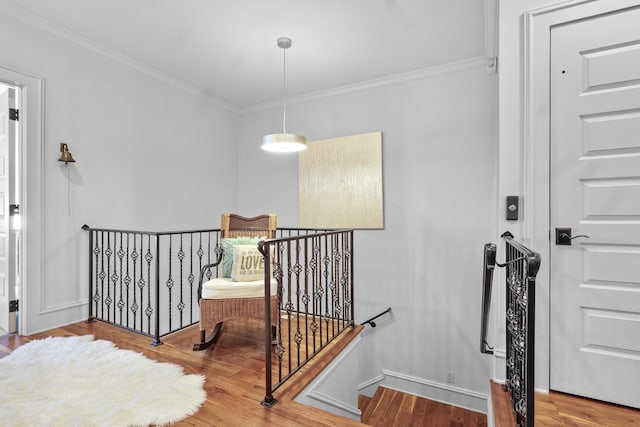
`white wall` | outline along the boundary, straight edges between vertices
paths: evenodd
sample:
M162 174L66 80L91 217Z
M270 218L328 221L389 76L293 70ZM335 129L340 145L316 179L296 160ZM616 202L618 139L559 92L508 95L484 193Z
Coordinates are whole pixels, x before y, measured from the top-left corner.
M236 208L236 115L206 98L169 81L153 77L126 60L93 48L85 42L77 43L66 33L60 30L48 31L15 13L8 5L0 14L0 39L12 42L0 43L0 65L30 73L44 79L44 140L42 150L44 162L43 179L44 216L43 281L26 283L29 293L27 313L32 313L28 334L86 318L87 284L87 236L80 228L84 224L99 228L118 228L154 231L218 227L220 212ZM67 142L77 163L66 166L58 161L60 141ZM29 185L42 186L39 182L31 181Z
M383 168L385 219L385 230L357 231L355 243L356 319L361 321L391 306L393 318L381 321L366 343L362 365L372 368L365 375L379 374L382 369L445 384L447 371L455 371L455 386L477 392L487 392L490 359L479 354L482 245L494 238L495 196L497 149L497 77L486 72L484 58L433 70L416 79L358 91L347 91L295 100L288 104L287 118L289 131L304 133L311 140L376 131L383 132ZM297 226L297 157L263 153L258 149L261 135L275 131L280 122L281 109L277 106L271 109L248 112L239 119L239 210L254 214L266 208L278 212L282 226Z

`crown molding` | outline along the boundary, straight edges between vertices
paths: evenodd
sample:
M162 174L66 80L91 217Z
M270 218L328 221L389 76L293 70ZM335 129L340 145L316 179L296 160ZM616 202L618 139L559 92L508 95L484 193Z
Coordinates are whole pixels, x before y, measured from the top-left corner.
M173 86L193 95L205 98L215 105L236 113L240 112L237 107L214 96L196 87L166 74L152 67L142 63L130 57L64 27L43 18L35 13L28 10L21 6L12 4L8 7L3 7L3 13L35 27L113 60L162 82Z
M44 31L83 47L138 71L164 83L171 85L192 94L206 99L213 104L236 114L242 114L270 109L281 106L281 100L273 100L245 106L238 106L222 100L192 85L186 83L114 50L44 18L12 2L8 2L7 7L3 7L2 13L13 17ZM288 97L287 104L293 104L311 101L388 86L411 81L418 80L442 74L461 70L487 66L487 60L486 56L481 56L431 67L341 86L329 89L316 91L294 96Z
M487 64L487 58L483 56L463 60L408 72L393 75L329 89L317 91L295 96L287 97L287 105L305 102L372 89L423 79L434 76L452 72L480 67L486 68ZM241 108L237 111L241 114L265 110L281 106L281 101L270 101Z

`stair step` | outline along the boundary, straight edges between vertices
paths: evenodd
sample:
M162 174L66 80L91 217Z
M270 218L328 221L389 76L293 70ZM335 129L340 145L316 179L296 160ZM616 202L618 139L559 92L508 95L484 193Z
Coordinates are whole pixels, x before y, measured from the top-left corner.
M487 420L486 415L430 400L384 387L379 386L370 402L363 402L365 406L360 406L362 413L361 422L373 426L383 426L387 427L400 426L461 426L487 426Z
M368 406L369 406L373 399L370 397L363 395L359 395L358 398L358 407L362 413L360 414L364 414Z
M492 401L494 422L495 427L510 427L515 425L514 416L510 400L509 393L502 389L502 385L490 380L490 385Z

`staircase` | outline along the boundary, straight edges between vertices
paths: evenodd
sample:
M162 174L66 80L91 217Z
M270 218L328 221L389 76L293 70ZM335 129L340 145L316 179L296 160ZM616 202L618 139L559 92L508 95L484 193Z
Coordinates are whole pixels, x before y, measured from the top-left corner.
M444 426L451 427L478 426L487 427L487 415L434 401L383 387L378 387L373 397L360 395L358 399L358 406L361 411L361 422L371 426L399 427L416 426L431 426L435 427Z

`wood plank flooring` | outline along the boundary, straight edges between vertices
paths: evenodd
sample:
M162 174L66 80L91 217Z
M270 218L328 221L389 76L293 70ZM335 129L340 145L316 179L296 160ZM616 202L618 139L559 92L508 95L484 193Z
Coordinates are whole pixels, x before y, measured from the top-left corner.
M279 402L271 409L261 406L260 402L264 397L264 364L263 331L260 322L225 322L223 331L217 344L213 349L197 352L192 351L192 346L200 337L196 326L176 333L163 339L163 344L157 347L150 346L152 339L100 322L89 323L81 322L28 337L13 335L0 337L0 359L19 346L32 340L49 336L67 336L93 334L98 339L110 340L120 348L134 350L160 362L169 362L181 365L187 373L203 374L206 378L205 385L207 400L196 414L174 425L185 426L267 426L276 425L285 427L302 426L357 426L363 424L292 401L294 396L311 381L310 375L296 375L273 394ZM360 331L362 326L352 330L347 330L332 342L327 349L304 367L305 372L310 373L322 369L316 365L326 366L327 359L339 353Z
M535 423L536 427L572 426L577 427L640 427L640 410L572 395L552 391L547 394L535 393ZM495 427L509 427L513 424L508 394L502 391L501 385L491 381Z
M640 410L557 392L546 394L537 393L535 398L536 426L546 427L559 426L600 427L640 427Z
M198 373L206 376L207 401L196 414L175 425L184 426L349 426L365 425L293 401L294 397L360 332L361 328L346 332L302 369L300 373L273 394L279 402L271 409L264 408L259 403L264 396L264 357L262 345L263 332L260 323L246 322L227 322L216 348L200 352L193 352L190 346L199 339L199 332L193 327L164 338L162 346L152 347L150 338L99 322L89 324L81 322L28 337L9 335L0 337L0 359L14 349L32 340L49 336L67 336L92 334L98 339L109 339L119 347L139 352L154 360L179 364L189 373ZM633 409L559 393L536 394L536 427L562 426L593 427L640 427L640 411ZM358 400L363 413L381 414L394 420L369 420L371 425L398 426L439 426L458 427L487 424L470 418L472 414L460 414L453 407L408 395L397 397L394 392L380 387L381 403L375 404L368 398L362 397Z
M359 406L362 412L362 420L366 425L385 427L455 427L471 426L487 427L487 418L485 414L479 413L404 393L384 387L378 387L372 399L360 395Z

